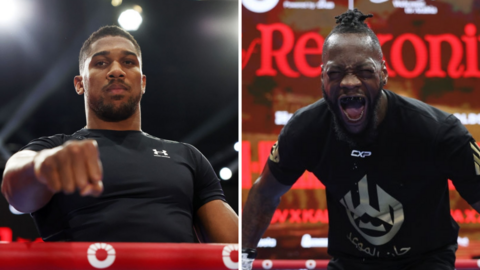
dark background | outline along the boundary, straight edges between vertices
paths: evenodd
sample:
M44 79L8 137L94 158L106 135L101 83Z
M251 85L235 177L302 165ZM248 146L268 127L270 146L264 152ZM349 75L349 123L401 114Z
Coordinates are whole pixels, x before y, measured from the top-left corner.
M70 134L86 126L83 96L77 96L73 86L73 77L78 74L78 53L83 43L92 32L105 25L118 25L117 19L121 12L135 5L141 5L143 21L139 29L131 32L141 46L143 61L143 72L147 77L147 87L141 103L143 131L160 138L190 143L197 147L210 161L217 174L222 167L232 167L234 173L231 179L222 183L228 202L238 214L238 153L232 148L238 137L238 1L201 1L171 0L153 1L139 0L125 1L118 7L111 6L111 0L40 0L34 1L14 0L23 7L18 21L10 25L0 25L0 152L0 171L2 175L7 158L34 138L61 133ZM9 210L5 198L0 196L0 227L12 227L14 241L18 238L34 239L39 236L29 215L13 215Z

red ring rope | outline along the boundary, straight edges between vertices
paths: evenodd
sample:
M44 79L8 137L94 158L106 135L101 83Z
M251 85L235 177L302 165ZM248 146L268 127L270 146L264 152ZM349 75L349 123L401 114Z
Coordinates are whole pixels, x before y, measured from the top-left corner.
M253 270L260 270L267 269L271 270L280 269L326 269L329 261L327 260L255 260L253 264ZM455 264L456 269L480 269L480 260L472 260L458 259Z
M104 243L74 242L69 243L64 242L60 243L0 243L0 269L24 269L56 269L60 270L67 269L92 269L123 270L140 269L144 270L155 269L190 270L196 269L201 270L221 270L238 269L238 244L174 244L152 243L120 243L116 242Z

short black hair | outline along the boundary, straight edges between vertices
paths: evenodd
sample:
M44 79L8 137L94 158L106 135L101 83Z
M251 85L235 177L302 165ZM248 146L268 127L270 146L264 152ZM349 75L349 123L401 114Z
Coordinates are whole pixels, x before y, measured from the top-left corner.
M344 13L340 15L335 17L337 25L334 28L325 39L323 46L322 52L324 52L327 47L327 42L330 36L334 34L352 33L361 34L367 34L372 40L372 48L378 55L381 60L383 55L378 37L376 35L369 27L364 21L368 18L374 16L371 14L366 15L357 9L353 10L349 10Z
M118 26L112 25L104 26L98 29L98 30L91 34L89 38L84 42L79 54L79 69L81 74L83 70L85 61L89 52L91 48L91 44L104 37L109 36L118 36L123 37L127 39L133 43L137 52L139 58L141 63L141 50L139 45L135 39L130 33L123 29Z

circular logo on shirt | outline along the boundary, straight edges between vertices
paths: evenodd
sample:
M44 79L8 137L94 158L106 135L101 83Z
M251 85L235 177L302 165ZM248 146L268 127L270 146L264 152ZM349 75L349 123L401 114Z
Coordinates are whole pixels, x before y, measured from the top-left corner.
M223 260L223 261L225 265L228 269L238 269L238 262L236 262L232 261L231 256L231 252L233 251L237 251L238 253L238 249L239 249L237 244L233 244L235 245L229 245L225 246L222 252Z
M111 245L104 243L97 243L90 245L87 252L87 257L90 264L94 267L100 269L106 268L112 265L115 260L116 255L115 250ZM106 253L106 258L102 259L104 260L99 260L99 258L97 258L97 254L101 256L101 252Z
M263 13L267 12L271 10L278 4L279 0L242 0L243 6L249 10L256 13Z

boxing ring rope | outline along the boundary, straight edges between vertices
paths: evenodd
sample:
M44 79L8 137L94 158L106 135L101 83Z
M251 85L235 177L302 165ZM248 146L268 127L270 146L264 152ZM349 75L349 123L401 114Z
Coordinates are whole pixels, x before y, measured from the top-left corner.
M117 242L101 243L79 242L33 243L17 243L0 243L0 269L10 269L15 270L26 269L30 270L41 269L58 270L69 269L76 270L93 269L122 270L143 269L141 270L158 269L187 270L221 270L238 269L238 244L196 244L134 243L121 243Z
M327 260L255 260L253 264L252 270L260 270L267 269L271 270L290 269L315 269L319 270L322 269L326 269L329 261ZM456 269L480 269L480 260L473 260L457 259L455 265Z

